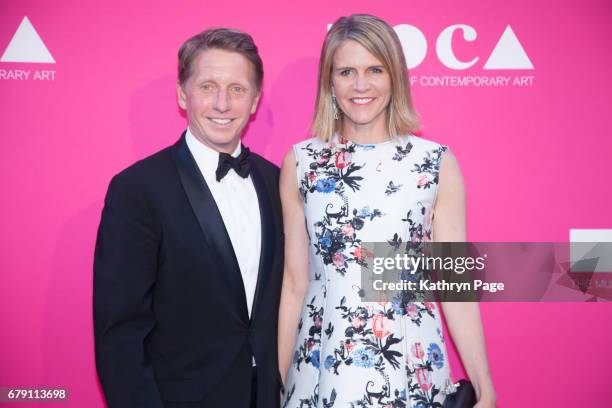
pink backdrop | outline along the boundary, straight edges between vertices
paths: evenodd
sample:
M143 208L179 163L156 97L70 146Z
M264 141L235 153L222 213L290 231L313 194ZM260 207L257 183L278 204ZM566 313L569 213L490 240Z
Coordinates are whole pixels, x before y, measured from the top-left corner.
M423 62L410 71L417 80L412 92L422 120L424 136L449 145L460 161L468 190L468 238L477 241L568 241L570 228L612 228L610 175L612 146L608 94L612 88L612 58L610 52L612 9L607 0L569 1L400 0L266 1L65 1L5 0L0 7L0 50L5 50L26 15L55 62L48 63L0 61L0 132L0 174L3 196L0 205L0 386L53 386L70 388L70 402L60 406L83 407L104 406L95 371L91 311L93 246L103 198L111 176L136 161L174 142L186 125L175 99L176 52L183 40L207 27L223 25L241 28L253 34L265 63L265 83L262 103L247 132L245 143L277 164L291 144L306 137L314 99L317 60L327 25L342 15L358 12L374 13L406 33L416 26L426 39L427 49ZM606 351L611 336L610 303L482 304L482 309L492 373L501 407L544 406L600 406L611 398L612 360ZM458 30L452 38L452 50L458 60L466 62L479 58L470 68L459 70L446 67L436 52L436 40L446 27L465 23L478 34L471 42ZM484 69L486 62L508 24L525 53L507 45L508 64L529 61L533 69ZM509 86L428 86L427 81L448 76L462 78L510 76ZM464 376L455 353L451 350L455 378ZM512 85L515 77L530 77L522 86ZM18 79L17 70L30 71L29 77ZM441 53L450 51L448 45L441 44ZM34 41L13 44L18 48Z

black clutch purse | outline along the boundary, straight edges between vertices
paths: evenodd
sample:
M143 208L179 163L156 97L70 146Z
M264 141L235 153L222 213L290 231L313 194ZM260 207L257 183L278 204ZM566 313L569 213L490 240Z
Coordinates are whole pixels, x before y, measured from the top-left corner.
M470 381L463 379L459 381L455 392L447 395L445 399L443 404L443 408L472 408L477 402L475 390Z

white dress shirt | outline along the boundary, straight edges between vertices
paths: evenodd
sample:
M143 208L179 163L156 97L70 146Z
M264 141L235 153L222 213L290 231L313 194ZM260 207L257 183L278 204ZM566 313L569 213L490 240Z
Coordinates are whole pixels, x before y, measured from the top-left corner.
M216 173L219 157L219 153L196 139L188 128L186 134L186 142L213 196L221 215L233 247L243 280L249 317L251 314L258 275L261 245L261 227L258 197L250 175L246 178L242 178L231 168L228 173L220 182L216 181ZM236 158L241 152L241 143L231 155Z

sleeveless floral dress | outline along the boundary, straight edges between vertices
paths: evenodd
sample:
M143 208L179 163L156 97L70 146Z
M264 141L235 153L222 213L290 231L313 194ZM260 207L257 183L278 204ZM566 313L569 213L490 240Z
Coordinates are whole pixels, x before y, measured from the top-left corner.
M424 242L432 239L432 210L436 196L440 163L446 147L413 135L407 135L380 144L327 143L315 138L293 145L297 164L297 182L303 201L309 244L309 287L305 296L295 345L287 381L283 407L419 407L441 407L446 394L454 391L437 303L407 302L396 298L388 302L362 302L360 295L361 267L369 255L361 244L367 242Z

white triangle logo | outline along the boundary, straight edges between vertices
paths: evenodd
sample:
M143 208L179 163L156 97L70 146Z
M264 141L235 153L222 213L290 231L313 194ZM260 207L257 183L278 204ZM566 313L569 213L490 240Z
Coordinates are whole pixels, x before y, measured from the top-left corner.
M0 59L1 62L15 62L38 63L55 63L54 59L37 33L27 16L25 16L6 49Z
M512 29L510 25L508 25L499 40L488 59L483 68L486 69L534 69L533 65Z

